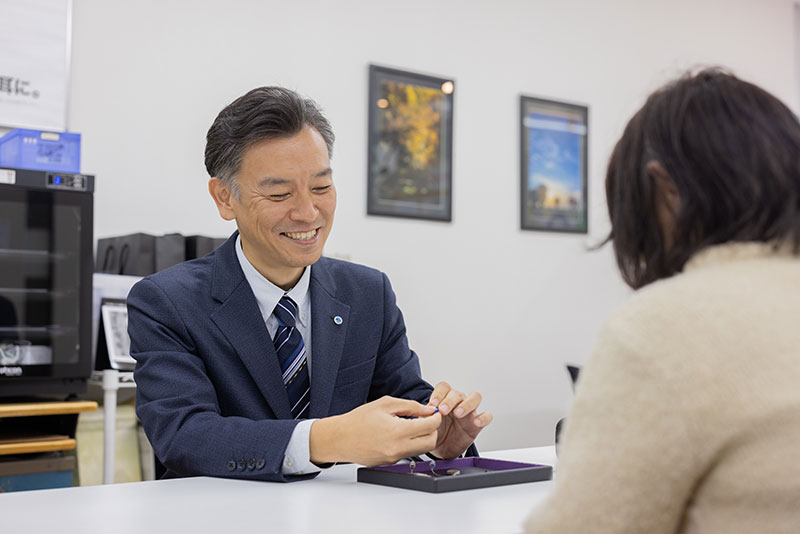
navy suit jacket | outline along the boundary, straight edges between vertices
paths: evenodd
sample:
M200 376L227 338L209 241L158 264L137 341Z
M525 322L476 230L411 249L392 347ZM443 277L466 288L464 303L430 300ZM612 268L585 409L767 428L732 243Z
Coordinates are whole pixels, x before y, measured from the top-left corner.
M166 477L200 475L268 480L293 480L315 475L284 477L281 469L285 451L297 421L293 420L276 353L256 301L236 257L236 233L217 250L201 259L186 262L145 278L134 286L128 297L131 355L137 360L135 379L137 386L136 411L157 456L167 469ZM417 355L408 347L404 322L387 277L375 269L323 257L312 266L310 283L312 348L310 418L319 418L344 413L386 394L426 402L433 388L421 378ZM333 321L336 315L343 320L340 325Z

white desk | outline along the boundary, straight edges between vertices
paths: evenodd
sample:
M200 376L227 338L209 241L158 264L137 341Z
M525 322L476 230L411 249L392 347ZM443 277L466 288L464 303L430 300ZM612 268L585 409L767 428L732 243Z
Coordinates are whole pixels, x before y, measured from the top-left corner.
M257 532L288 534L317 534L330 533L367 534L422 533L497 534L522 532L522 524L534 505L542 501L552 488L552 481L531 483L438 494L432 494L356 482L356 465L342 465L326 470L314 480L291 483L258 482L204 477L0 494L0 529L7 533L114 534L156 534L160 533L225 534ZM483 453L485 457L556 465L553 446Z

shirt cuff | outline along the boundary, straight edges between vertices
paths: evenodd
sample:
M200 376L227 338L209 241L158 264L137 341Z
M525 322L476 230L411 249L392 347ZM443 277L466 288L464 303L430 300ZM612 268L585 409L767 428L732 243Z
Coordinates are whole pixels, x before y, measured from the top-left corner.
M316 419L307 419L298 423L295 427L286 449L282 466L282 473L285 475L300 475L318 472L321 469L310 461L310 430L313 423Z

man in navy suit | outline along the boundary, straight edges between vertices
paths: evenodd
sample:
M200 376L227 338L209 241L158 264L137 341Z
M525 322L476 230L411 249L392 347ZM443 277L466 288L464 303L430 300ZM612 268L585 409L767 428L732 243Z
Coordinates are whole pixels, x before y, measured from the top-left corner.
M330 163L334 134L315 103L281 87L262 87L245 94L221 111L208 132L205 160L210 177L208 187L223 220L236 220L238 231L216 251L203 258L181 264L139 281L128 297L131 353L136 360L137 413L168 477L201 475L287 481L313 477L325 466L339 461L377 466L424 453L447 459L462 455L492 418L490 412L477 412L482 397L477 392L466 395L442 381L434 388L421 378L417 355L409 349L404 322L387 276L374 269L320 256L333 223L337 197Z

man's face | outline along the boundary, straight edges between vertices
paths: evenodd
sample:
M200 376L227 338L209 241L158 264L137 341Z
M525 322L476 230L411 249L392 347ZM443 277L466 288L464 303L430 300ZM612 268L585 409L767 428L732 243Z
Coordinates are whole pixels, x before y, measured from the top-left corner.
M332 226L336 204L336 191L333 184L328 152L323 137L313 128L307 126L296 136L258 142L245 151L238 176L239 198L234 198L223 184L216 178L211 179L209 186L222 217L227 220L236 219L246 257L262 275L277 285L287 289L295 284L305 268L319 259Z

